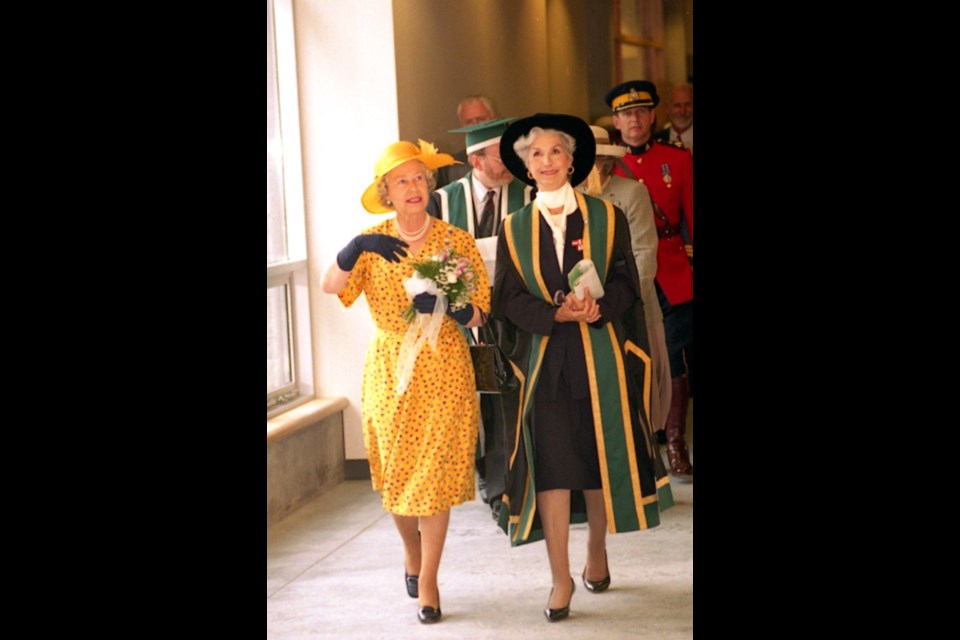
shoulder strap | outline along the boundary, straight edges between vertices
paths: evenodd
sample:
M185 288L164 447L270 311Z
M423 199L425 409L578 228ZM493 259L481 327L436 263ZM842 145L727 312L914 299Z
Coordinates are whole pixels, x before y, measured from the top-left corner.
M623 170L625 174L629 176L634 180L638 180L638 177L634 173L627 163L626 164L622 157L616 159L619 167Z

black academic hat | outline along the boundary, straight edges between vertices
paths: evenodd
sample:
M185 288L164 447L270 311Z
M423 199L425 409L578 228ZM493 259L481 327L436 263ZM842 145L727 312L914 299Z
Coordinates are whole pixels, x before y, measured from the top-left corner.
M514 143L521 137L527 134L532 128L537 127L562 131L572 136L576 143L573 160L574 171L570 178L570 183L574 186L581 184L587 177L594 165L596 150L596 142L592 131L587 123L576 116L561 114L538 113L515 121L509 125L502 135L500 142L500 153L502 161L513 175L530 185L536 186L536 181L529 177L527 167L514 149Z

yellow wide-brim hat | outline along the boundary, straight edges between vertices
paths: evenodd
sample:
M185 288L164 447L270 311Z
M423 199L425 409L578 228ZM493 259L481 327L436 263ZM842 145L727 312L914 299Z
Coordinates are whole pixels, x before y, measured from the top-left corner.
M385 206L380 202L377 192L377 185L380 181L389 171L410 160L418 160L427 168L433 171L440 167L461 163L457 161L449 154L441 153L429 142L419 139L419 146L407 141L401 141L388 145L374 164L374 180L365 190L361 198L361 202L364 209L371 213L386 213L394 210L394 208Z

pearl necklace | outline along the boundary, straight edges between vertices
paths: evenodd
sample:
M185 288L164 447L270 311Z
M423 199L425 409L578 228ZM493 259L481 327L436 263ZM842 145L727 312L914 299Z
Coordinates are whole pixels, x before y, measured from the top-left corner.
M402 228L397 218L395 218L395 225L399 235L404 240L408 242L414 242L419 240L424 237L429 227L431 219L431 216L427 214L425 217L425 221L422 227L417 231L411 234L407 234Z

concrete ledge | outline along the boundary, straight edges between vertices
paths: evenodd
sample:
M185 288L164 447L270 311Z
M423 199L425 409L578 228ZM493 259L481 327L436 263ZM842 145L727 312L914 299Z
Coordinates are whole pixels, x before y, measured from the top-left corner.
M345 397L310 401L268 421L267 444L267 526L288 515L308 501L321 495L345 480L343 410L349 403Z
M267 445L274 443L322 420L333 413L341 413L349 404L348 398L343 397L316 399L294 408L267 421Z

